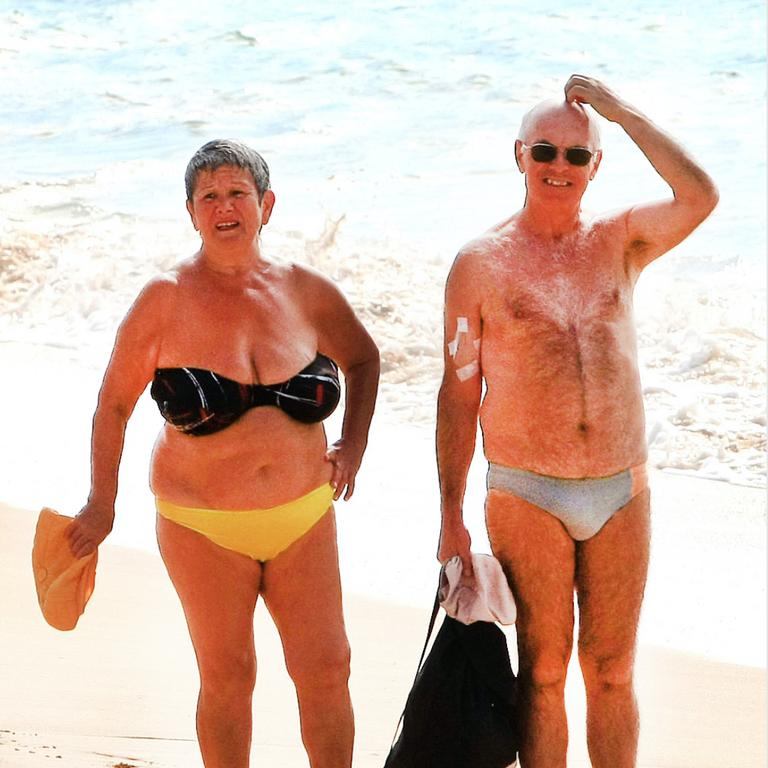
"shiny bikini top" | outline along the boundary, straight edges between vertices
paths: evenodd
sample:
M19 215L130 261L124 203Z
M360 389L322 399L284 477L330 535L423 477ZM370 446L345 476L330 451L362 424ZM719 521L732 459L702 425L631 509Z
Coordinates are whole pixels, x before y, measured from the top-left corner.
M337 365L329 358L319 353L314 361L296 375L284 382L270 385L243 384L206 369L188 367L156 368L150 392L165 420L171 425L183 433L196 436L207 435L225 428L237 420L249 409L261 406L276 406L301 423L315 423L324 420L335 410L340 398L340 389Z

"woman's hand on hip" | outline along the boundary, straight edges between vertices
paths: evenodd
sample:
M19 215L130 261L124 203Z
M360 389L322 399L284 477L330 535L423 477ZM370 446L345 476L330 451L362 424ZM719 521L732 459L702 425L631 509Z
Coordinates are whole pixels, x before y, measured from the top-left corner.
M342 495L346 502L353 494L355 486L355 479L361 463L365 447L359 448L342 438L332 444L326 452L325 457L333 466L333 471L331 479L331 483L334 488L334 500L338 500Z

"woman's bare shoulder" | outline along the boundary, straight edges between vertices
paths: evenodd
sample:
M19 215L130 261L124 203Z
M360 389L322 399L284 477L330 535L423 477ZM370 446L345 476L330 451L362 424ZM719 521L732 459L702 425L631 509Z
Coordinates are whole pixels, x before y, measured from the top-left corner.
M286 280L308 298L327 298L328 294L336 294L341 295L341 291L332 277L309 265L295 262L283 265Z
M154 276L146 283L139 293L138 298L151 301L152 300L168 299L174 293L179 289L180 284L183 280L183 276L172 269Z
M128 317L138 317L151 315L156 318L166 315L171 308L176 299L182 279L177 271L172 269L156 275L147 281L133 302L128 312Z

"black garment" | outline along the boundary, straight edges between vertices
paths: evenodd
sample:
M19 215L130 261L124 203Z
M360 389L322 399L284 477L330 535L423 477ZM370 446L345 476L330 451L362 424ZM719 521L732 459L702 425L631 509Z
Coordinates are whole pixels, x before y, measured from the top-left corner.
M467 625L446 616L426 660L418 673L405 705L402 730L386 761L384 768L505 768L515 763L519 744L516 713L517 681L511 667L504 633L492 622L478 622Z
M261 406L276 406L293 418L304 423L314 423L324 420L335 410L340 398L340 388L337 365L329 358L319 353L313 362L289 380L274 385L260 385L239 383L208 370L188 367L156 369L150 392L165 420L178 430L194 436L207 435L225 428L234 422L250 408Z

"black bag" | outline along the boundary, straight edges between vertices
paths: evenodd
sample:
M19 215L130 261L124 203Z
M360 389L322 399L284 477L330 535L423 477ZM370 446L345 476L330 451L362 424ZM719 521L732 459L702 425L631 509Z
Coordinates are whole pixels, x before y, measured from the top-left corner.
M407 700L401 720L403 728L386 761L384 768L505 768L516 763L518 744L516 708L517 682L511 667L504 633L493 623L480 621L467 626L446 615L425 663L421 664L433 629L439 603L436 599L419 670Z

